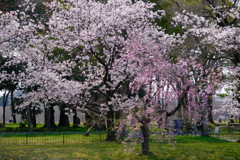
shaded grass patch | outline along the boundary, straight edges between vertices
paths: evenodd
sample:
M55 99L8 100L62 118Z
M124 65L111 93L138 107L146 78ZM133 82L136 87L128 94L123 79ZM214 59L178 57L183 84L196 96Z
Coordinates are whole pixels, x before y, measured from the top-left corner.
M1 128L0 129L0 133L15 133L28 132L27 124L26 127L21 127L21 124L7 123L6 123L5 127ZM73 123L72 125L71 123L69 127L61 127L51 128L52 132L86 132L88 129L88 127L86 127L82 124L78 126L80 127L73 127ZM33 132L46 132L46 128L44 128L44 124L43 123L39 123L36 125L38 126L33 128Z
M177 136L173 139L178 143L229 143L231 142L223 139L220 139L216 137L209 137L193 136Z

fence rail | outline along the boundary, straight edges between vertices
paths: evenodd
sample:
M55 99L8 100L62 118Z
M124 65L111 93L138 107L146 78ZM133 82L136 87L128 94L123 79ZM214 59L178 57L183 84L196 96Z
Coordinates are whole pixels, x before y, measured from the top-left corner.
M220 139L229 141L234 142L240 141L240 132L238 133L184 133L179 135L191 136L195 136L210 137L214 137Z
M0 136L0 146L9 145L61 145L80 144L85 144L104 141L106 138L107 133L101 132L92 132L87 136L86 137L85 132L67 132L69 133L63 132L65 133L31 133L33 134L27 133L1 133ZM215 133L201 134L188 133L184 133L176 136L198 136L213 137L224 140L235 142L240 140L240 133ZM150 137L150 141L154 142L154 138ZM159 134L160 139L161 138L162 134ZM124 133L126 135L131 133ZM151 135L155 135L156 137L156 134L151 134Z

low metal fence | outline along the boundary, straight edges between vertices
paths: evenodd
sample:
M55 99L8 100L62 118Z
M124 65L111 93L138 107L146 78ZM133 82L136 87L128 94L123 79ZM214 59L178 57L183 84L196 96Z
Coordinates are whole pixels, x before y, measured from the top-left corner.
M69 133L64 132L65 133L12 133L1 133L0 136L0 146L9 145L61 145L82 144L87 144L89 143L105 141L107 133L103 132L91 132L87 137L85 132L67 132ZM236 142L240 140L240 133L187 133L183 133L175 136L193 136L210 137L214 137L223 140L227 140L224 142ZM157 134L155 133L151 133L149 142L160 142L165 143L164 139L168 139L167 138L168 135ZM131 135L133 133L129 133L125 132L123 137L119 137L122 141L127 135ZM136 139L142 139L139 137L132 137ZM162 139L162 142L157 140Z
M240 140L240 132L238 133L183 133L179 135L183 136L181 135L186 136L194 136L209 137L214 137L219 139L228 141L233 142L239 142Z
M239 143L240 139L240 133L234 133L236 134L232 133L224 134L219 133L215 134L214 133L210 135L213 137L217 137L215 138L223 139L228 141L237 142L238 141Z

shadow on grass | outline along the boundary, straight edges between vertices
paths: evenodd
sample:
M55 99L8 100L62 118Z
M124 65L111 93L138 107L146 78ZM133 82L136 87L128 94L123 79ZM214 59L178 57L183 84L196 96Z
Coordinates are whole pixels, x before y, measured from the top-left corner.
M176 142L179 143L229 143L231 142L223 139L220 139L216 137L209 137L193 136L176 136L175 139Z
M9 123L5 125L5 127L0 128L0 133L15 133L24 132L28 132L28 130L27 125L23 126L20 126L23 124L13 124ZM78 126L80 127L73 127L72 123L69 127L61 127L51 128L52 132L86 132L88 129L88 127L86 127L82 124ZM36 125L38 126L33 128L33 132L46 132L46 128L42 126L44 126L44 124L38 124Z

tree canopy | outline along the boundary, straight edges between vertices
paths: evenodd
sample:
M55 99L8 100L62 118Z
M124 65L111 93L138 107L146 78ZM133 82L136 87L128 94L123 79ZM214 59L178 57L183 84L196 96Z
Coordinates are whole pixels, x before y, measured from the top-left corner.
M59 0L38 3L28 0L21 4L17 10L0 12L0 52L2 56L11 58L6 62L1 63L1 71L12 66L16 66L12 73L0 72L1 83L15 79L20 88L35 88L21 96L25 101L17 107L24 107L41 102L47 109L54 104L65 104L70 113L77 109L84 112L90 111L107 118L106 126L108 134L106 140L111 141L116 140L116 112L121 112L124 123L128 122L132 129L139 127L142 137L142 154L149 154L148 140L150 127L156 123L168 133L169 117L180 111L183 119L187 121L202 121L206 125L212 111L212 98L225 81L224 69L230 70L232 74L233 84L227 84L233 87L234 94L229 94L231 100L230 114L239 115L239 45L239 8L237 0L233 2L225 1L179 1L151 1L110 0L104 1L70 0L63 1ZM20 64L25 64L24 68L18 66ZM192 8L200 4L196 10Z

